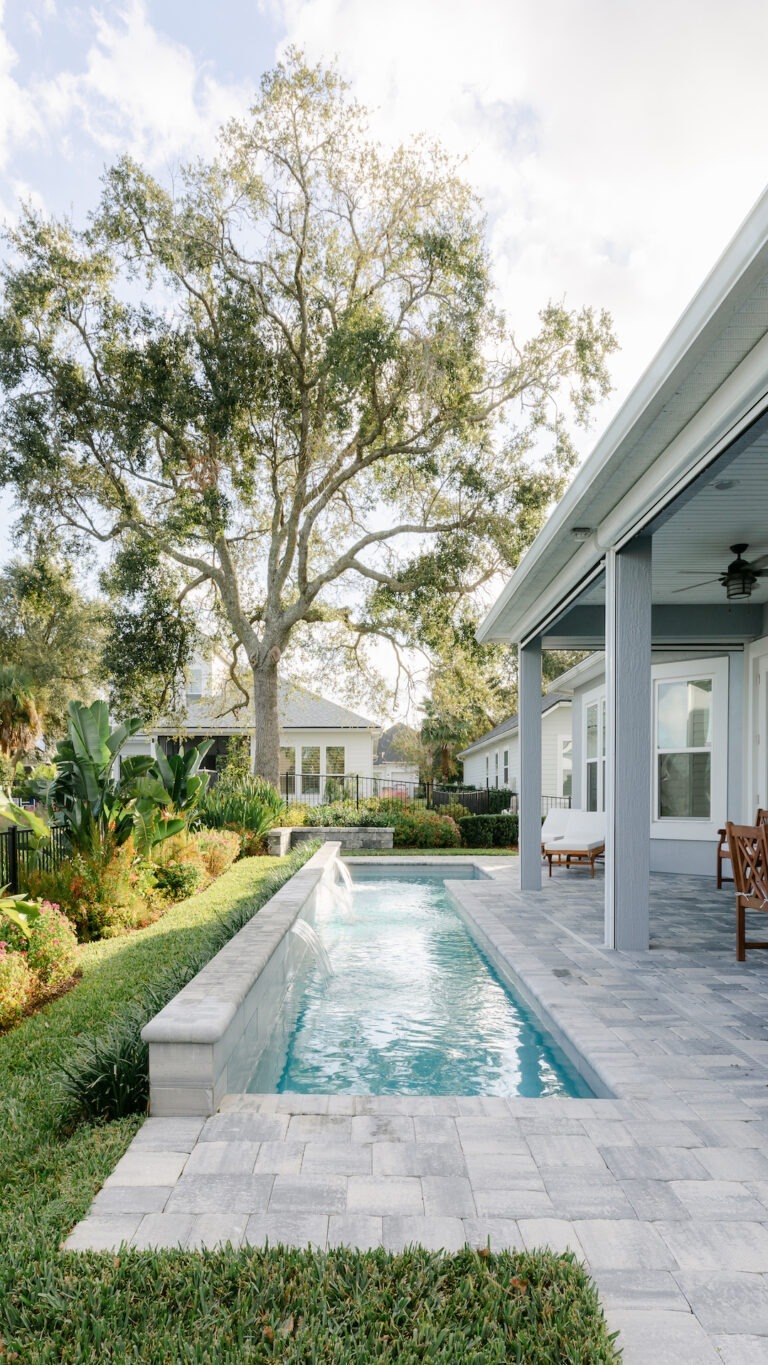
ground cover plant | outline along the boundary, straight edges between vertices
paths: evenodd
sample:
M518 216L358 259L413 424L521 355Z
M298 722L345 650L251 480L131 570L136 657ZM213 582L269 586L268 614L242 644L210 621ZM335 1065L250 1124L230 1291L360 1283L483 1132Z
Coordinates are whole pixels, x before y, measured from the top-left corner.
M598 1365L616 1360L593 1289L573 1259L544 1253L494 1255L467 1251L447 1258L421 1249L398 1255L340 1250L327 1255L278 1249L184 1253L61 1254L59 1246L126 1148L142 1119L134 1114L108 1123L81 1123L62 1135L55 1077L77 1038L98 1034L175 969L185 970L193 957L206 952L222 918L243 916L274 871L284 869L286 860L262 859L238 861L220 881L192 900L173 906L162 920L141 933L81 947L84 973L78 988L0 1038L0 1167L4 1177L0 1206L0 1359L21 1362L111 1362L324 1361L347 1365L369 1361L490 1363L516 1359L542 1365L569 1362Z

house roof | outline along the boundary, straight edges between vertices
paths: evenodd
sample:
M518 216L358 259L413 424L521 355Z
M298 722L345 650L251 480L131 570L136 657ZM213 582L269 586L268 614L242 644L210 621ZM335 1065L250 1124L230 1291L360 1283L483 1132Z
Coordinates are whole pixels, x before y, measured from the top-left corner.
M619 546L644 527L768 408L768 190L753 209L599 441L480 626L478 639L524 641L535 634L599 572L607 549Z
M278 687L278 707L281 730L366 730L378 733L380 726L374 721L291 682L279 682ZM214 731L225 733L242 732L253 728L253 718L250 708L242 704L236 712L231 709L240 699L229 680L215 696L204 696L197 700L187 699L184 727L187 731L203 733ZM178 728L178 724L170 721L155 727L161 731Z
M466 748L458 753L457 757L462 758L498 738L516 733L518 726L518 715L514 714L501 722ZM541 709L542 715L561 704L571 702L571 697L557 692L549 692L541 697Z

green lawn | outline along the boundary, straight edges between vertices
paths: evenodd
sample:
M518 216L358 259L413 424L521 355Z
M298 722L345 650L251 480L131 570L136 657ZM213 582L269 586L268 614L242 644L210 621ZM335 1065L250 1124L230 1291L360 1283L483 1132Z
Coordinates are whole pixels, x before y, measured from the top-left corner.
M66 1137L59 1132L55 1071L81 1034L104 1029L140 993L191 952L200 952L216 919L256 892L262 879L281 859L253 859L240 862L204 893L171 909L161 921L140 933L87 946L82 953L84 976L76 988L0 1038L0 1362L61 1362L291 1362L452 1362L582 1362L588 1365L616 1360L592 1286L574 1261L547 1253L439 1255L420 1250L401 1255L262 1251L187 1253L61 1254L59 1247L123 1152L142 1120L133 1117L101 1126L82 1125Z

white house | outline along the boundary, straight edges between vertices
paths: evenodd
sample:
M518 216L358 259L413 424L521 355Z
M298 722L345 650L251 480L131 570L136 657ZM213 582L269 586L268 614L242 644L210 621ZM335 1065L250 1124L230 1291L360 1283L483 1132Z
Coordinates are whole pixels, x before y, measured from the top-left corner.
M752 820L757 805L768 805L768 192L757 204L600 440L478 630L479 639L517 642L519 649L521 877L525 890L541 887L539 804L541 788L541 647L598 650L604 657L583 662L558 687L570 686L573 698L573 805L604 807L606 814L606 944L637 951L648 947L650 869L713 875L716 832L725 819Z
M288 799L317 802L341 793L341 779L360 779L360 795L371 791L376 744L382 728L373 721L288 681L279 685L278 705L280 720L280 787ZM248 736L253 757L255 729L252 713L231 682L226 662L214 654L210 659L196 658L187 671L186 706L182 715L136 735L124 748L124 754L152 752L156 743L167 749L208 739L213 740L202 767L214 772L232 737Z
M466 784L477 788L492 787L518 792L520 768L519 717L513 714L493 728L458 754L463 764L463 776ZM551 691L541 697L542 795L545 806L554 800L566 804L571 795L572 749L571 698L560 691Z

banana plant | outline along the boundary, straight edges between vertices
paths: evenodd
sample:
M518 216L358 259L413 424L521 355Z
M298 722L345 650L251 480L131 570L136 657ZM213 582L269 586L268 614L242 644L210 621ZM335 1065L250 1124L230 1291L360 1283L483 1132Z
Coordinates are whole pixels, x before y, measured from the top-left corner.
M182 752L168 756L158 749L155 761L155 765L159 778L170 798L170 807L175 815L183 814L188 820L207 788L210 774L200 771L200 764L210 748L213 741L209 740L197 746L193 746Z

